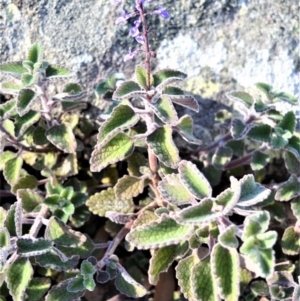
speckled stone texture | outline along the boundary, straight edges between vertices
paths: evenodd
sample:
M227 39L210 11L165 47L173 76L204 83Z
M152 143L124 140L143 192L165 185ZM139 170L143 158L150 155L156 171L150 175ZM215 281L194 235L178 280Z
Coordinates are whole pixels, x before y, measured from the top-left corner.
M299 24L298 0L173 0L151 1L154 7L160 1L169 12L172 18L166 20L157 16L151 16L156 39L152 39L153 47L157 52L157 59L153 61L153 68L170 67L179 69L189 74L186 89L196 95L203 110L195 116L197 125L212 128L214 112L225 105L230 105L224 93L238 89L253 91L255 82L262 81L273 85L278 89L300 96ZM113 71L123 71L130 78L136 64L140 58L124 63L123 58L130 47L137 47L136 43L128 34L129 25L115 26L115 20L121 14L122 6L113 6L110 0L2 0L0 24L0 61L15 60L22 59L31 43L38 39L43 46L46 58L50 61L68 66L78 75L78 80L92 94L93 89L100 80ZM11 16L5 15L5 9L9 3L14 3L19 11ZM126 10L130 12L130 5L134 1L124 1Z

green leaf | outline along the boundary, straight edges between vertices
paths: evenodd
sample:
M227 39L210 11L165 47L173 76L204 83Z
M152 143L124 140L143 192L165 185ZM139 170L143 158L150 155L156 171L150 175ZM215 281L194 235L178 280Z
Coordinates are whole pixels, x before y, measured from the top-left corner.
M17 236L16 221L15 222L17 207L18 203L16 201L15 203L11 205L9 210L7 212L5 220L4 225L7 229L9 232L11 236Z
M89 275L85 277L84 278L84 282L83 280L84 287L88 290L92 292L93 291L94 291L96 284L93 278L93 275Z
M265 281L259 280L251 283L250 288L252 293L257 296L268 296L269 294L268 284Z
M239 91L235 91L237 92L232 92L226 95L233 103L237 101L239 101L245 105L249 108L251 107L254 101L252 97L252 96L245 92Z
M247 134L250 139L261 142L270 142L271 140L271 135L272 129L270 125L264 124L260 124L262 125L254 125Z
M0 249L2 249L9 250L10 246L10 235L7 229L8 228L2 227L0 229ZM1 267L0 269L1 271ZM2 263L1 264L2 266Z
M133 212L134 206L132 199L123 200L116 197L115 193L113 188L109 188L106 190L104 190L99 193L97 193L92 196L87 200L86 204L89 208L90 211L100 216L105 216L107 211L115 211L121 213L129 213Z
M51 240L56 244L67 246L73 246L73 247L81 245L87 240L86 236L80 232L75 231L70 228L67 226L55 216L53 216L49 219L47 227L45 231L45 238Z
M49 142L45 134L46 130L44 127L38 126L37 126L34 131L33 134L33 141L35 145L45 145L49 143Z
M14 301L21 301L24 299L24 295L25 291L28 286L33 275L33 269L29 260L25 258L18 258L9 266L7 274L6 281L10 294L13 298Z
M20 157L16 157L14 158L9 160L5 162L3 173L5 179L10 185L14 185L18 180L20 176L21 169L23 164L23 159Z
M255 111L259 113L265 112L273 108L274 108L274 106L266 104L260 99L257 99L255 102L254 107Z
M147 291L142 285L137 282L127 273L125 269L122 269L117 276L115 280L115 285L118 290L123 294L129 297L138 298L142 297L146 295Z
M159 182L158 187L160 193L164 200L169 203L175 205L181 205L193 203L195 200L194 198L184 185L181 182L178 174L170 174L168 175L167 175Z
M294 154L299 161L300 161L300 138L296 136L293 136L290 140L289 138L289 142L285 147L285 149L289 151Z
M16 157L16 154L10 151L4 151L4 152L0 154L0 170L3 170L5 166L5 164L7 161Z
M279 135L275 132L276 133L272 133L271 143L272 147L272 149L277 150L275 149L280 149L287 145L288 144L288 140L285 138L284 138L282 134L279 134ZM276 127L275 130L276 132ZM279 127L278 129L280 129Z
M84 290L77 292L72 292L68 291L68 288L69 284L72 280L72 278L70 279L68 279L61 282L57 285L52 287L48 294L47 295L45 301L56 301L60 300L67 301L72 301L76 300L82 296L83 296L84 292L86 291Z
M56 252L52 251L51 251L44 254L35 256L35 260L37 264L43 267L51 269L58 271L64 271L75 268L78 264L79 260L79 256L77 255L72 256L66 260L62 261L62 259L58 256Z
M244 225L244 231L242 236L242 240L245 241L245 240L253 235L256 235L260 233L263 233L268 229L270 220L270 215L268 211L261 211L250 215L245 218Z
M23 209L28 212L32 211L39 205L43 202L43 198L37 192L33 191L30 189L19 189L17 192L17 198L22 204Z
M33 176L29 175L27 175L23 177L20 177L16 183L12 186L11 191L16 194L19 189L28 188L28 189L32 189L36 188L38 184L38 180Z
M216 282L216 286L220 296L224 299L230 301L236 301L239 299L240 291L239 292L240 272L239 255L236 249L228 249L219 244L215 244L213 248L211 255L211 266L213 277Z
M177 70L169 69L163 69L158 71L153 74L154 81L154 85L155 87L159 86L163 88L167 86L169 84L175 81L186 79L187 75Z
M297 98L294 96L285 92L279 92L281 93L276 93L274 96L274 100L275 100L279 101L278 100L282 101L287 102L293 105L297 105L299 103Z
M218 237L218 241L222 247L223 246L225 248L238 248L239 244L239 242L237 238L236 237L236 227L235 225L231 225L228 227L220 233Z
M192 279L193 297L198 301L213 301L217 300L217 294L215 286L213 282L213 277L212 277L210 261L207 259L203 261L201 261L195 265L192 269L192 273L191 277Z
M192 269L199 261L199 259L197 255L193 254L181 260L180 260L176 268L176 278L178 279L178 283L185 298L189 299L190 301L194 297L192 283L191 277L192 273Z
M137 218L134 222L132 228L135 228L140 226L147 225L154 221L156 221L160 218L152 211L148 210L144 210Z
M248 125L246 124L242 121L240 119L234 118L232 121L231 125L230 132L233 138L237 140L238 139L243 139L248 132L250 131L251 127L251 125Z
M212 163L216 169L222 169L230 160L233 154L232 148L221 146L217 148L212 158Z
M0 88L4 93L11 94L18 94L19 92L23 87L23 85L15 82L16 81L7 81L9 82L4 82L0 84Z
M34 239L36 240L29 238L24 238L20 237L17 241L18 250L17 251L19 255L28 257L33 256L40 255L46 253L52 249L53 244L54 243L49 240L47 240L42 238Z
M15 137L15 129L14 122L9 119L7 119L3 121L2 124L3 127L10 136ZM3 130L4 134L4 138L7 135Z
M4 103L0 104L0 115L1 119L5 119L9 117L15 113L16 109L16 100L12 99L13 100L9 100Z
M113 94L113 99L119 100L123 99L127 99L132 97L141 96L146 96L146 92L142 90L141 89L139 85L136 82L132 81L124 81L116 90Z
M80 271L82 275L86 276L91 274L92 276L96 271L96 270L92 263L88 262L90 261L84 260L81 265Z
M99 133L97 137L97 147L100 148L120 132L133 126L140 120L139 115L135 113L133 109L126 105L119 105L115 107L108 120L107 120L100 126Z
M22 62L6 62L8 63L1 64L0 67L0 73L5 73L10 74L14 76L20 78L23 73L27 72L27 69L24 67L23 66Z
M0 227L3 227L4 225L4 224L7 214L6 210L2 207L0 207Z
M198 199L202 199L202 198L211 196L212 192L212 189L209 183L202 173L199 171L196 165L188 161L182 160L179 164L178 168L180 179L188 190Z
M137 65L135 71L135 76L137 80L138 83L142 88L147 89L147 71L144 67ZM150 88L153 84L153 80L154 81L153 77L150 73Z
M299 175L300 173L300 160L298 160L296 156L292 153L288 151L285 151L284 153L285 165L288 171L292 174Z
M40 116L41 116L39 112L31 111L30 111L25 114L26 115L21 116L17 116L15 120L15 129L16 137L19 137L24 134L25 131L32 125L36 123L36 122L40 120Z
M68 285L67 290L70 292L76 293L81 291L85 290L85 287L83 281L84 281L84 277L81 275L79 275L74 278L71 278L71 280L69 284Z
M252 160L251 165L252 170L260 170L269 162L270 158L270 156L259 151L255 151L252 156Z
M44 296L51 286L51 281L49 278L45 278L39 277L41 278L33 278L30 282L26 290L26 293L28 297L28 300L33 301L38 301Z
M154 251L150 260L149 271L148 269L149 280L150 284L155 285L159 279L159 274L163 272L166 272L170 266L174 261L174 260L182 258L184 255L188 250L188 242L186 241L174 246L174 245L162 247L162 248L157 249Z
M154 153L159 160L167 166L173 168L177 168L180 159L179 158L179 154L178 150L175 145L172 138L172 128L167 125L165 126L157 129L151 134L147 137L147 141L150 148Z
M48 66L46 69L46 77L49 79L53 78L68 77L73 76L73 73L64 67L57 65L51 65L53 64L49 65Z
M263 83L259 82L255 84L257 88L261 90L266 95L269 100L272 98L271 92L273 91L273 87L270 85Z
M287 130L292 133L294 132L296 125L296 117L293 111L289 111L284 115L282 119L278 124L277 126L283 129L283 130Z
M164 214L158 220L150 223L144 226L140 226L133 229L127 235L125 239L134 245L139 249L143 249L156 248L176 244L189 237L193 228L193 227L185 225L180 225L173 219Z
M286 228L282 238L281 244L283 253L289 255L298 255L300 252L300 234L297 232L296 232L294 227L292 226L287 228Z
M183 115L179 120L176 127L175 128L179 133L182 137L183 139L190 143L195 144L202 144L202 141L193 136L193 119L188 115Z
M43 56L42 49L39 43L37 42L35 42L31 47L28 53L27 60L31 61L35 66L35 70L37 70L40 66L42 63Z
M300 195L300 182L296 175L291 175L289 179L281 185L280 186L277 190L275 195L275 199L279 201L288 201L297 196Z
M199 111L199 105L197 101L193 96L189 95L170 95L169 97L172 102L192 110L198 113Z
M53 126L49 129L45 133L48 140L54 145L61 150L67 153L73 153L75 152L77 147L77 143L73 132L72 127L69 123L64 123L66 124L55 125Z
M291 203L291 208L295 217L299 220L300 220L300 196L298 196L298 197L292 200Z
M140 177L142 174L140 171L140 167L143 166L147 166L148 164L148 162L144 155L138 152L134 152L128 159L127 157L127 166L128 164L127 170L130 176ZM0 157L1 159L1 154Z
M39 73L36 73L32 75L33 74L28 73L24 73L22 76L22 84L27 87L32 86L35 82L36 84L37 78L38 80Z
M115 194L118 199L123 200L127 200L137 196L143 192L144 188L144 180L136 177L126 175L119 179L117 183L114 187Z
M149 105L153 110L160 120L167 124L174 125L178 122L178 116L176 111L169 97L165 95L162 96L162 97L153 104L149 103Z
M119 133L107 143L107 144L100 148L96 147L91 156L90 162L91 166L91 171L95 172L99 172L103 169L109 165L123 160L131 155L134 149L134 145L131 139L126 135L122 133Z

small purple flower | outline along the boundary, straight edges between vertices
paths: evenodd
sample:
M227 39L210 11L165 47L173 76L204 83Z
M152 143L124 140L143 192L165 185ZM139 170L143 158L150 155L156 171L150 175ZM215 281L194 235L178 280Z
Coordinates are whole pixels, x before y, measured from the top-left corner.
M139 35L139 29L138 29L140 25L141 21L140 23L140 20L136 20L135 22L134 20L134 28L133 26L130 30L130 35L133 37L135 37Z
M123 10L121 17L117 18L117 21L116 19L115 24L122 24L126 22L126 20L130 18L131 16L131 14L128 14L124 11Z
M129 52L126 56L125 54L124 61L125 62L129 60L133 59L133 57L139 52L135 50L136 51L131 51L131 49L129 49Z
M155 14L157 14L164 18L169 18L170 16L167 10L163 9L163 6L160 4L158 8L158 9L153 12Z
M144 44L145 40L144 36L136 36L135 38L138 43L143 44Z

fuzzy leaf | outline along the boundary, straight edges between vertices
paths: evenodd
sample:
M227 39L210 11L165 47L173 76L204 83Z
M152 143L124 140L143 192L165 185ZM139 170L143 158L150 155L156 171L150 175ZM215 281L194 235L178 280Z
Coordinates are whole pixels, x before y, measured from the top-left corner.
M9 160L5 162L3 173L5 179L10 185L14 185L18 180L20 176L21 169L23 164L23 159L20 157L16 157L14 158Z
M178 279L178 283L185 298L192 300L193 296L192 279L191 281L192 269L199 261L199 257L194 254L191 255L181 260L180 260L176 268L176 278Z
M24 295L25 291L29 284L33 274L33 269L30 262L27 258L18 258L9 266L7 274L6 281L10 294L13 298L14 301L21 301L24 299Z
M268 211L261 211L247 216L244 222L244 229L242 237L242 240L245 241L245 240L253 235L256 235L260 233L263 233L268 229L270 220L270 215Z
M149 277L149 280L150 284L155 285L159 279L159 274L163 272L166 272L172 263L177 259L183 257L183 256L188 250L188 242L186 241L182 243L175 246L174 245L168 246L163 247L155 250L150 260L150 264L148 273Z
M15 203L11 205L9 210L7 212L5 219L4 225L7 229L8 230L10 235L13 236L17 236L17 231L15 219L16 219L16 214L18 202L15 202Z
M248 174L250 175L246 175L240 180L241 188L241 195L239 200L238 205L243 206L252 206L256 204L261 202L267 198L271 192L271 190L269 189L263 188L265 187L260 184L255 182L254 177L252 174Z
M165 176L159 183L158 188L164 200L174 205L181 205L193 203L195 201L194 198L184 185L181 182L178 174L172 174Z
M176 244L189 237L193 228L191 226L183 225L179 225L175 220L171 218L166 215L162 215L158 221L154 221L144 226L137 227L131 230L129 234L128 233L125 239L134 245L139 249L143 249L156 248Z
M41 116L39 112L31 111L30 111L25 114L26 115L21 116L17 116L15 120L15 131L16 137L20 137L30 126L34 124L38 121L40 120L40 116Z
M122 200L116 197L115 193L113 188L109 188L106 190L104 190L99 193L97 193L92 196L87 200L86 204L89 208L90 211L100 216L105 216L107 211L115 211L121 213L130 213L134 210L134 205L132 199Z
M235 91L237 92L232 92L226 95L233 103L237 101L239 101L246 105L249 109L251 107L254 101L252 97L252 96L245 92L239 91Z
M272 129L270 125L264 124L260 124L262 125L256 125L251 128L247 135L248 135L249 138L260 142L270 142L271 140L271 135Z
M68 77L73 76L73 73L64 67L57 65L51 65L53 64L49 65L48 66L46 69L46 76L48 79L55 78Z
M172 136L172 129L171 127L166 125L166 126L157 129L151 134L147 137L147 141L150 148L161 162L162 162L167 166L172 168L176 168L179 162L179 154L178 150L173 141Z
M294 132L296 124L296 117L293 111L289 111L284 115L282 119L278 124L277 126L283 129L283 130L287 130L292 133Z
M23 85L15 82L16 81L9 81L7 82L3 82L0 86L0 91L1 89L4 93L11 94L18 94L19 92L23 87Z
M16 77L21 77L23 73L27 72L27 69L24 67L23 66L22 62L6 62L8 63L1 64L0 67L0 73L5 73L10 74Z
M54 145L61 150L67 153L74 153L76 150L77 144L71 125L67 123L63 124L53 126L49 129L45 133L48 140Z
M287 181L282 184L276 192L275 197L276 200L283 201L288 201L297 196L300 195L300 182L297 177L298 176L292 175L291 176Z
M274 133L272 133L271 143L272 147L272 149L277 150L275 149L280 149L287 145L288 143L288 139L287 139L281 134L278 135L276 132ZM275 131L278 130L282 130L279 128L275 128Z
M16 157L16 154L10 151L4 151L4 152L0 154L0 170L2 171L4 168L5 164L7 161Z
M135 228L141 226L150 224L150 223L159 219L157 215L152 211L148 210L144 210L138 217L134 222L132 228Z
M37 80L39 73L37 73L33 75L29 73L24 73L22 76L22 84L27 87L32 86ZM21 89L20 93L22 91Z
M20 189L26 188L31 189L32 189L36 188L38 184L38 180L33 176L29 175L25 175L27 176L21 177L19 178L17 182L13 185L11 189L12 193L16 194L16 192Z
M159 87L164 87L168 84L176 80L182 80L186 78L187 76L187 75L179 71L171 69L163 69L158 71L153 74L154 82L154 86L156 87L160 85L162 85Z
M238 248L239 244L239 242L237 238L236 237L236 229L235 225L230 225L230 226L220 233L218 237L218 242L225 248Z
M222 169L230 160L233 154L233 152L231 148L222 146L217 148L212 158L212 162L213 166L217 169Z
M116 90L113 95L113 99L119 100L129 98L136 96L145 96L146 94L146 92L142 90L141 89L139 85L136 82L132 81L124 81Z
M93 275L96 271L96 270L92 263L86 260L84 260L81 265L80 271L82 275L86 276L87 275L91 275L89 274Z
M153 104L149 103L154 112L162 122L172 125L175 125L178 121L178 116L176 111L169 97L165 95L163 95L157 102Z
M281 92L274 95L274 100L278 100L282 101L287 102L293 105L297 105L299 103L297 98L294 96L285 92Z
M135 72L135 76L139 85L143 88L146 89L147 87L147 72L145 68L141 66L136 66ZM153 84L153 80L154 81L153 77L150 73L150 88Z
M209 183L202 173L199 171L196 165L188 161L182 160L179 164L178 168L180 179L188 190L198 199L202 199L202 198L211 196L212 190L212 189Z
M126 175L121 178L118 181L114 188L115 194L117 198L121 200L125 200L130 199L137 196L143 192L144 186L144 180L139 178Z
M213 282L213 277L212 277L210 261L207 259L203 261L201 261L195 265L192 269L192 285L194 298L198 301L213 301L217 300L217 294L216 289Z
M28 54L27 59L28 60L35 64L35 69L38 69L40 64L42 63L42 49L39 43L37 42L35 42L31 47Z
M298 196L298 197L292 200L291 204L291 208L295 217L299 220L300 220L300 196Z
M140 171L140 167L143 166L147 166L148 164L148 162L144 155L138 152L134 152L127 160L127 166L128 164L127 170L130 176L140 177L142 174Z
M213 248L211 255L211 263L212 273L217 285L217 289L221 298L230 301L238 301L240 293L239 288L239 281L240 283L239 274L240 267L239 260L239 255L236 249L229 249L225 248L219 244L215 244Z
M190 95L186 95L180 96L170 95L172 96L169 96L172 102L187 108L192 110L196 112L199 112L199 105L197 101L194 97Z
M98 142L97 147L100 148L108 142L112 138L118 133L135 125L139 120L139 116L133 110L133 109L126 105L119 105L115 107L109 119L107 120L101 125L97 139Z
M124 294L129 297L138 298L142 297L146 295L147 291L144 287L133 279L125 270L126 269L122 269L117 276L115 280L115 285L117 289L122 293L120 294Z
M270 156L259 151L255 151L252 157L252 159L251 166L252 170L260 170L269 162Z
M44 296L51 286L51 280L48 278L33 278L30 282L26 290L26 293L28 297L28 300L33 301L38 301Z
M290 174L300 175L300 160L298 160L296 156L292 153L288 151L285 151L284 156L285 161L285 165Z
M24 238L20 237L17 241L18 250L18 254L22 256L27 257L39 255L46 253L52 249L53 243L49 240L48 240L41 238L35 240L28 238Z
M289 140L288 144L284 148L294 154L299 161L300 161L300 138L296 136L294 136Z
M267 97L269 99L272 97L270 96L273 89L274 88L270 85L260 82L259 82L255 84L257 88L261 90Z
M184 140L185 140L190 143L195 144L202 144L202 141L193 136L193 119L188 115L183 115L179 120L175 129L177 130Z
M7 229L7 228L4 227L0 227L0 249L2 249L9 250L10 246L10 235Z
M231 134L234 139L240 139L244 138L246 134L250 131L251 127L250 125L247 125L239 119L236 118L232 120L230 131Z
M7 118L15 112L16 106L16 100L12 99L13 100L9 100L4 103L0 104L0 115L1 119L5 119Z
M99 149L96 147L92 154L90 161L91 167L91 171L98 172L109 165L123 160L132 154L134 149L134 145L131 139L127 135L120 133L113 138L105 145Z
M286 228L282 238L282 240L281 244L283 253L289 255L298 255L300 252L300 234L297 232L296 232L294 227L292 226L287 228Z

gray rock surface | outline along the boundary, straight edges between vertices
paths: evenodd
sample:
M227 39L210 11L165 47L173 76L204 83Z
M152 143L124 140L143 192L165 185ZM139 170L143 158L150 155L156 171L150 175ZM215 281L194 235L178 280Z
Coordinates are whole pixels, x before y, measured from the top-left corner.
M186 89L195 94L202 105L203 111L196 116L196 124L209 128L213 125L213 113L224 105L231 105L225 97L226 92L238 89L253 91L255 81L261 81L271 84L278 89L300 96L300 77L298 1L294 0L168 0L160 1L172 16L168 20L155 16L151 16L156 37L153 41L153 49L157 51L157 59L153 61L153 68L170 67L177 68L189 74ZM122 6L115 6L107 0L3 0L0 9L0 62L23 59L28 48L35 40L39 40L43 46L46 58L51 62L69 66L78 76L78 80L92 94L93 89L98 82L113 71L123 71L130 78L135 65L141 58L124 63L123 58L130 47L137 47L136 43L128 34L129 25L115 26L115 20L121 14ZM130 5L134 1L123 1L126 10L130 12ZM151 6L156 6L158 2L152 1ZM9 12L6 8L15 7Z

